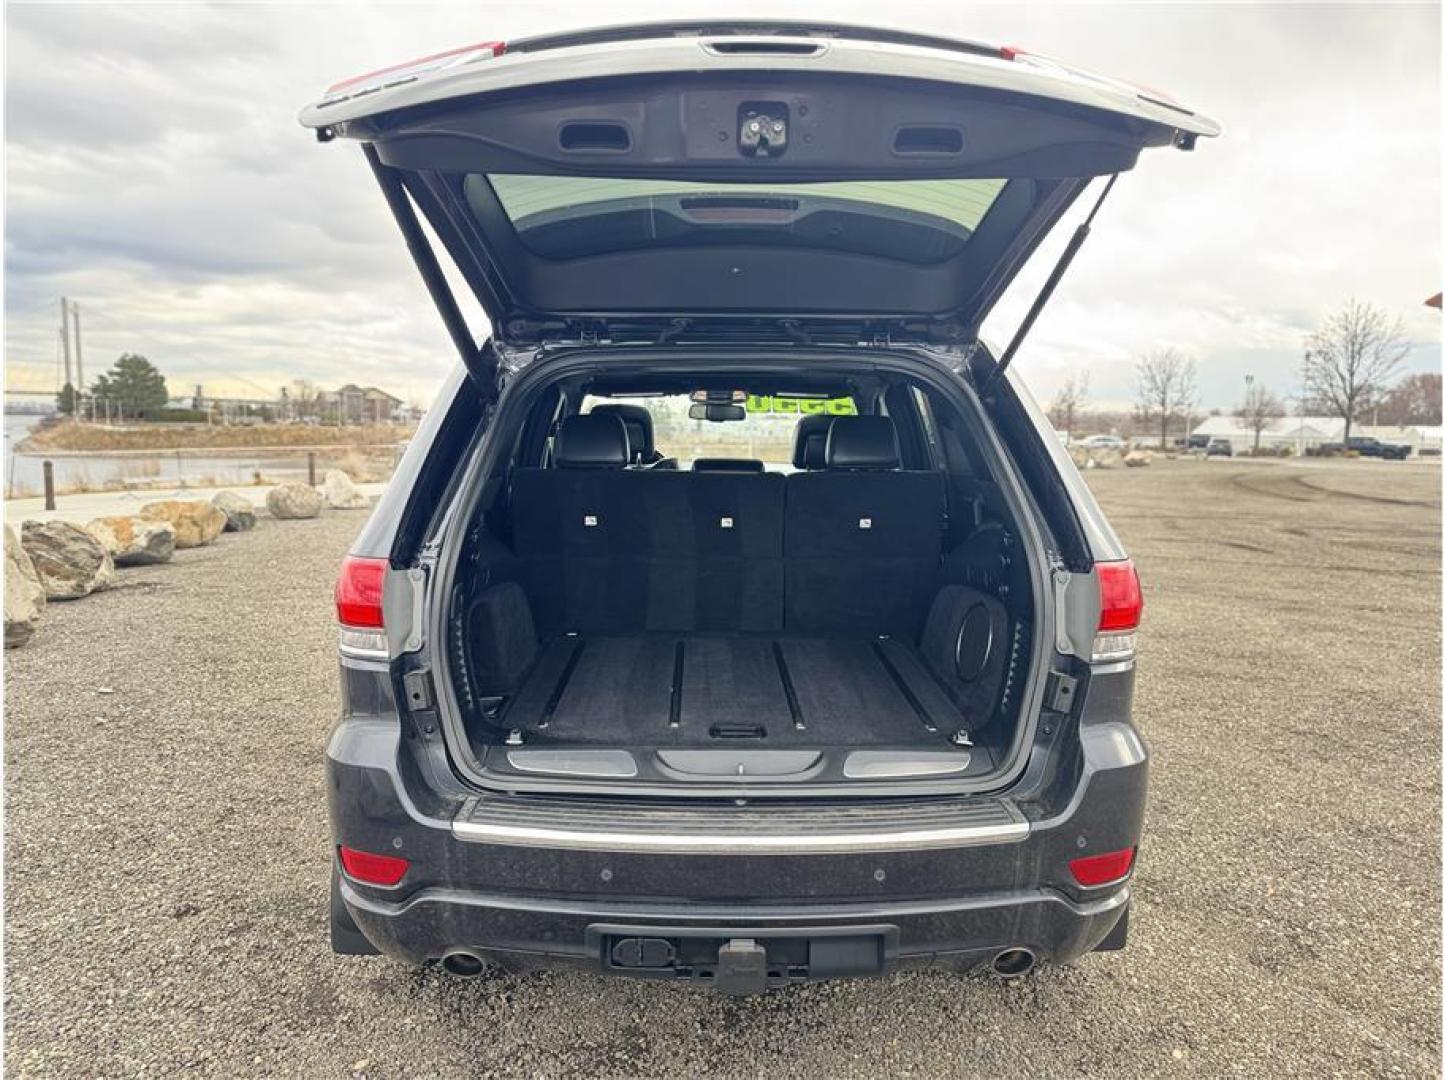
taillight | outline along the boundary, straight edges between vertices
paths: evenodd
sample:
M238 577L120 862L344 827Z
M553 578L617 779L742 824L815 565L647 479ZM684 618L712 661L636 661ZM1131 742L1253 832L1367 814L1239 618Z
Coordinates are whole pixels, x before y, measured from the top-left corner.
M400 882L409 869L409 861L398 856L377 854L354 849L341 845L338 850L342 866L348 876L362 883L386 887L394 886Z
M1131 559L1114 562L1097 562L1094 568L1098 583L1100 606L1098 627L1094 642L1092 659L1096 662L1124 659L1133 656L1136 645L1136 631L1141 619L1143 603L1139 578Z
M1070 861L1069 868L1078 884L1084 887L1096 887L1118 882L1129 875L1137 848L1131 847L1122 850L1101 854L1081 857Z
M341 627L341 647L344 652L376 658L385 658L388 654L388 645L384 630L382 603L388 560L347 555L343 561L335 588L335 602L337 617Z
M328 97L349 89L354 93L364 85L377 84L384 86L410 80L424 73L476 59L500 56L505 52L505 43L501 41L487 41L440 52L345 79L327 88L325 93Z

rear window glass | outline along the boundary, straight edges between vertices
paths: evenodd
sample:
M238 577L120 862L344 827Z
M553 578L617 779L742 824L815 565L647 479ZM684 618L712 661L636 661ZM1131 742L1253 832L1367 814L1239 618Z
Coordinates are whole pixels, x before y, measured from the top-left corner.
M641 247L718 243L805 246L893 257L914 262L940 261L958 254L1008 182L1000 179L964 179L828 182L796 184L713 183L620 178L502 174L468 175L465 192L474 212L486 220L499 208L515 229L522 243L536 255L563 258Z

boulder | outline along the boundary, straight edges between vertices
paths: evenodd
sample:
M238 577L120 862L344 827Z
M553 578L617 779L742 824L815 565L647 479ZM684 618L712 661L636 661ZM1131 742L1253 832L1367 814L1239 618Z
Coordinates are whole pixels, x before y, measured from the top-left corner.
M284 519L294 519L313 518L318 516L323 506L323 498L317 490L305 484L299 483L287 483L274 488L267 494L266 501L267 509L273 518Z
M212 500L212 504L221 510L226 516L225 531L247 531L253 528L256 521L255 506L251 501L231 491L227 490L216 493Z
M4 647L11 648L25 644L33 635L46 601L45 591L30 557L12 528L7 524L4 529Z
M93 520L86 527L89 532L104 544L118 566L145 565L167 562L172 558L176 545L176 529L169 521L131 516L112 516Z
M1123 461L1126 467L1141 467L1151 465L1152 458L1152 454L1139 450L1131 450L1124 456Z
M328 470L322 483L318 489L325 503L329 507L340 509L369 508L371 500L358 490L347 473L340 470Z
M202 500L167 500L147 504L140 509L140 516L147 519L167 521L175 528L175 548L192 548L210 544L224 530L227 520L225 513L216 506Z
M90 533L79 526L63 521L40 522L27 520L22 527L22 546L30 558L48 599L76 599L110 586L115 578L114 562L107 548Z

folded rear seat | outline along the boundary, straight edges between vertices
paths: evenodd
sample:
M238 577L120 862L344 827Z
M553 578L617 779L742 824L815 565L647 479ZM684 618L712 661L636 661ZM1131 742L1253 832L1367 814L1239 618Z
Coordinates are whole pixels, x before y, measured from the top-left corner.
M786 579L785 622L789 634L885 634L915 639L937 583L943 537L944 485L938 471L902 471L894 423L885 416L839 416L827 428L824 471L795 473L787 478L784 558Z

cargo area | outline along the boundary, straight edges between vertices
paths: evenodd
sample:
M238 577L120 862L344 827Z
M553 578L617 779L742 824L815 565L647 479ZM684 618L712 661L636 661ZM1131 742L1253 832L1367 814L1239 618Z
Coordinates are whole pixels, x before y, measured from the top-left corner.
M538 400L511 468L494 480L495 499L475 530L451 615L451 659L469 747L486 768L508 774L683 778L738 776L862 778L989 774L1004 761L1012 744L1033 643L1028 568L996 488L972 462L960 416L930 406L925 396L903 381L855 382L830 374L808 412L784 418L753 412L707 399L724 396L709 383L682 396L681 425L667 420L667 396L606 397L607 383L589 380Z
M945 746L968 722L956 698L932 673L914 648L889 638L871 640L650 635L634 637L563 637L546 642L534 667L499 718L504 726L521 731L530 745L542 741L581 745L640 746L825 747Z

